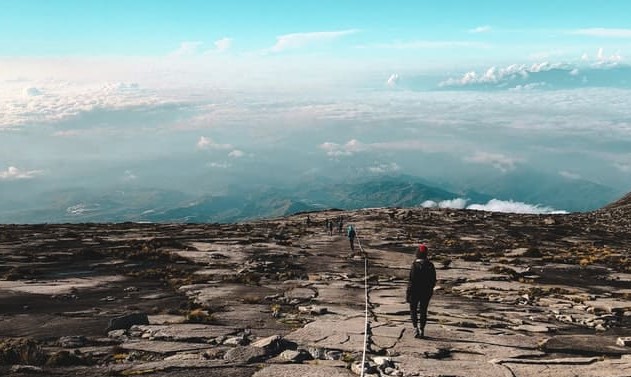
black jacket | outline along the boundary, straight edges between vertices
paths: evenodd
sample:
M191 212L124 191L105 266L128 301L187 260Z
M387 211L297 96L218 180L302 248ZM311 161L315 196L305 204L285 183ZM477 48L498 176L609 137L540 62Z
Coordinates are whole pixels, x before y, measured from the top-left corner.
M436 283L436 272L433 263L426 259L416 259L411 266L406 294L406 302L418 301L422 298L428 299L432 296L434 287Z

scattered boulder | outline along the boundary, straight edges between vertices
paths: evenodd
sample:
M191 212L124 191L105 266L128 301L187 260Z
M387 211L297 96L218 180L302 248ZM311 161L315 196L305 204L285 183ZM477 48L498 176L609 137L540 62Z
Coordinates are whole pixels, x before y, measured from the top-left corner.
M0 340L0 365L28 364L29 365L42 365L46 360L46 355L38 343L31 339L25 338L6 338Z
M234 363L248 363L261 362L271 355L264 349L260 347L246 346L237 346L227 351L224 355L224 360Z
M127 330L135 325L149 325L148 317L146 313L132 313L113 318L110 320L109 325L106 331L109 332L113 330Z

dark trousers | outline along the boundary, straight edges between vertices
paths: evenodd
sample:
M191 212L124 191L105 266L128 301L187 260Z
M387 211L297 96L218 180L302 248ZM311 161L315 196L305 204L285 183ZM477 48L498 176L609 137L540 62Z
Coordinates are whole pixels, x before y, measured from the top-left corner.
M350 243L350 247L353 252L354 250L354 237L350 237L349 239Z
M432 294L427 294L419 297L412 297L410 304L410 312L412 324L416 328L424 329L427 321L427 315L428 307Z

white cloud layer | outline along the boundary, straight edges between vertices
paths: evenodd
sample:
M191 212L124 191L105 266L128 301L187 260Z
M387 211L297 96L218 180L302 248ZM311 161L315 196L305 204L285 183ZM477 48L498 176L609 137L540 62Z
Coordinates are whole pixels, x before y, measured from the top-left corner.
M517 213L522 214L561 214L568 213L565 211L557 210L550 207L529 204L521 202L516 202L511 200L507 201L494 199L485 204L471 204L467 206L468 199L458 198L437 202L429 200L422 203L420 207L427 208L442 208L461 209L476 210L492 212Z
M155 92L140 88L138 84L121 82L113 83L75 83L49 80L35 83L38 85L24 88L19 83L0 85L0 130L8 128L14 128L28 124L37 124L57 122L71 118L83 113L98 110L114 110L144 106L156 106L176 101L158 97Z
M13 166L9 166L6 170L0 172L0 180L12 180L31 179L43 173L43 171L39 170L35 170L25 171Z

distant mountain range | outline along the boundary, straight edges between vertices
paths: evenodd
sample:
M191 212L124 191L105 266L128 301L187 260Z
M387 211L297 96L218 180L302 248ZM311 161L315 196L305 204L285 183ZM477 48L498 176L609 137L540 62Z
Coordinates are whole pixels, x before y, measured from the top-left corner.
M599 208L621 196L613 189L587 181L573 180L565 182L553 181L545 176L506 174L503 178L485 184L469 180L478 188L484 188L479 191L462 184L457 187L455 183L439 185L453 189L444 189L420 178L405 175L391 176L382 176L342 183L320 182L316 179L299 185L279 187L268 186L229 187L219 194L193 195L179 191L134 187L101 189L99 193L81 188L47 191L28 201L23 200L10 206L0 206L0 223L122 222L126 221L167 222L235 222L255 219L285 216L293 213L331 208L354 209L373 207L416 207L429 200L437 202L459 198L467 198L469 203L485 203L494 198L520 201L532 204L540 204L570 211L581 211Z

